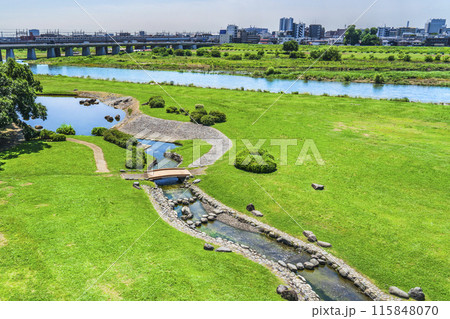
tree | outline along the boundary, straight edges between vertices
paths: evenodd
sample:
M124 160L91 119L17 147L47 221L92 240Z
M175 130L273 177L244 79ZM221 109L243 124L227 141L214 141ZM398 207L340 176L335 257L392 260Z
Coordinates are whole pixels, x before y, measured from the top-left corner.
M297 51L298 51L299 47L299 45L297 41L293 40L289 41L288 41L283 44L283 50L288 52Z
M0 127L13 123L18 123L21 118L28 121L30 117L39 118L45 120L47 116L47 112L46 107L39 103L35 102L37 92L42 92L42 87L39 81L35 80L29 67L26 65L19 64L12 59L8 59L6 63L0 65Z
M377 33L377 28L374 28L374 27L370 29L369 28L365 29L361 36L361 45L370 46L379 45L381 44L381 40L378 38Z
M310 58L313 59L318 59L326 61L340 61L342 57L342 55L340 51L335 47L330 47L327 49L319 49L315 50L310 53Z
M359 44L359 43L361 36L361 30L357 29L356 29L355 25L351 25L346 32L344 38L344 44L348 44L352 45Z

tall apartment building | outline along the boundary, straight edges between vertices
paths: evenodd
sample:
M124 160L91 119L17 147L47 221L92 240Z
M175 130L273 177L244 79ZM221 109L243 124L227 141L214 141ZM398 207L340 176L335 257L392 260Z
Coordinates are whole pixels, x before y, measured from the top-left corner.
M284 17L280 19L280 25L279 30L280 32L284 32L293 31L294 21L292 17L288 18Z
M430 19L425 25L425 33L430 34L440 34L445 32L446 30L446 19Z
M236 25L228 25L226 31L226 33L230 35L234 38L235 37L237 37L238 31L238 26Z
M294 23L293 32L293 37L296 38L304 38L305 36L306 27L305 23L301 23L302 22L298 23Z
M323 26L319 24L311 24L309 27L309 37L313 39L322 39L324 36L325 34L325 30Z

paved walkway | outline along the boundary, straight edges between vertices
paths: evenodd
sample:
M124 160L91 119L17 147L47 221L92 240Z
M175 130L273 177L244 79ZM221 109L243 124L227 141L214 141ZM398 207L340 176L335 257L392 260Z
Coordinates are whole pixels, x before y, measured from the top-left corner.
M97 168L96 172L101 173L106 173L110 172L107 166L107 162L105 161L104 156L102 149L98 146L94 144L87 142L71 138L67 138L67 142L68 141L84 145L92 149L94 153L94 157Z

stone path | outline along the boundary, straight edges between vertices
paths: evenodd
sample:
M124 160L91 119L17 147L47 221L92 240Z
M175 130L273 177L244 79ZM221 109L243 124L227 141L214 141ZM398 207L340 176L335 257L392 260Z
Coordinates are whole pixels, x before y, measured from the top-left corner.
M104 156L102 149L98 146L94 144L87 142L71 138L67 138L67 142L68 141L84 145L92 149L94 153L94 157L97 168L96 172L101 173L106 173L110 172L107 166L107 162L105 161Z
M145 139L149 139L167 142L173 142L179 140L183 140L200 139L212 145L212 149L188 166L190 167L198 167L212 165L227 152L232 146L232 141L221 132L214 128L189 122L182 122L178 121L161 119L142 114L139 114L126 120L118 125L117 128L124 132L132 135L138 138Z

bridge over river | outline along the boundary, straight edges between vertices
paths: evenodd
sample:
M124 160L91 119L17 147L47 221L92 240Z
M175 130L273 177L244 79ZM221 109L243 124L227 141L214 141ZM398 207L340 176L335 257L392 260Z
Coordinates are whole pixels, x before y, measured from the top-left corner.
M74 48L82 48L82 56L87 56L91 55L91 48L95 48L96 55L107 55L109 52L113 55L119 54L122 47L124 47L127 53L132 53L136 48L144 49L159 47L163 47L177 49L196 49L200 47L208 47L218 45L218 43L209 42L163 41L158 42L152 41L145 42L106 42L72 43L34 43L12 44L0 44L0 61L3 61L2 50L6 50L6 59L11 58L15 59L14 49L27 49L27 60L36 60L36 49L45 50L47 51L47 58L62 57L62 51L64 51L64 56L74 56ZM111 51L107 48L111 46Z
M192 173L188 169L182 168L164 168L160 169L150 170L145 173L141 174L123 174L120 176L126 180L148 180L152 181L169 178L177 178L181 180L192 177Z

